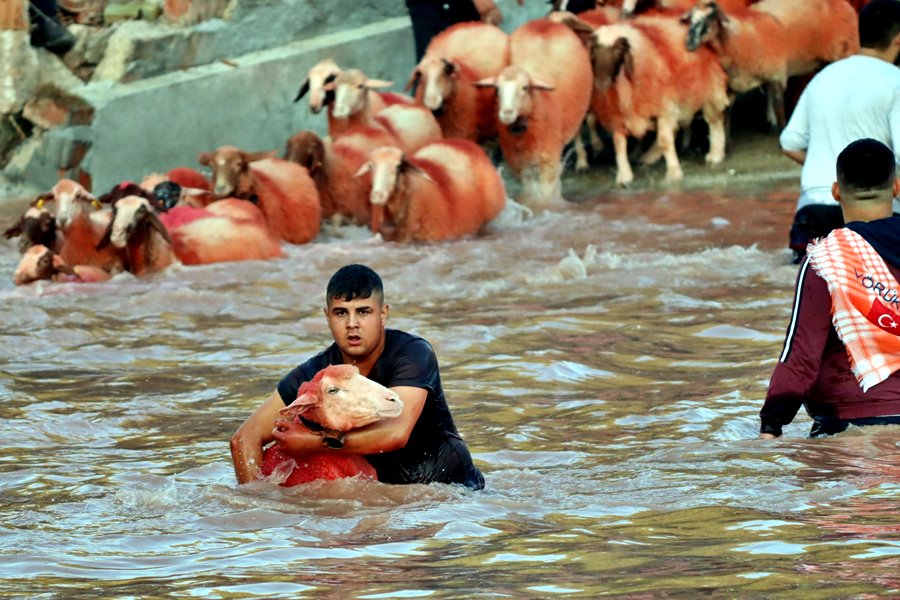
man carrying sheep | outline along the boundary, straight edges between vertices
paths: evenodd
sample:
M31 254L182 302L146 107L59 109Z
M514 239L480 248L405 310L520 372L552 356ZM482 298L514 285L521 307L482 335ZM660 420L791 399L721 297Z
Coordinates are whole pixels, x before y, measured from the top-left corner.
M854 425L900 424L900 238L900 217L892 216L892 201L900 191L894 153L885 145L871 138L853 142L838 155L833 195L840 204L846 225L815 242L799 270L791 319L783 350L774 370L760 418L760 438L780 437L783 426L791 422L802 404L813 419L810 438L836 434Z
M795 255L795 264L799 264L805 254L807 242L843 225L841 209L831 197L831 185L834 180L834 166L837 155L845 146L854 140L868 137L881 141L897 154L900 149L900 70L894 64L900 54L900 3L896 0L872 0L862 10L859 17L860 52L831 64L814 77L803 92L791 117L780 137L780 144L785 155L803 166L801 176L801 192L788 243Z
M400 484L440 482L461 484L476 490L484 488L484 478L472 461L468 448L458 433L442 389L437 359L431 346L426 340L402 331L384 328L390 306L384 303L382 282L377 273L364 265L352 264L341 268L332 277L327 285L325 316L334 341L332 345L290 371L278 384L275 390L238 429L231 439L231 452L238 483L246 483L259 478L264 446L273 440L290 455L326 449L322 437L309 431L300 421L285 421L278 412L293 402L301 385L326 366L334 364L354 364L361 374L395 391L403 402L402 414L349 432L344 436L342 448L332 451L363 454L375 468L380 482Z

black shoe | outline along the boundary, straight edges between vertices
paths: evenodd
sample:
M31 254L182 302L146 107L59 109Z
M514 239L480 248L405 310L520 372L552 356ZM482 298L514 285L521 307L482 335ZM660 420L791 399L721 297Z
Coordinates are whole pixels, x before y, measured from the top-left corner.
M51 52L60 56L65 54L75 46L76 39L64 26L57 15L47 15L29 3L29 17L33 26L30 38L31 46L42 47Z

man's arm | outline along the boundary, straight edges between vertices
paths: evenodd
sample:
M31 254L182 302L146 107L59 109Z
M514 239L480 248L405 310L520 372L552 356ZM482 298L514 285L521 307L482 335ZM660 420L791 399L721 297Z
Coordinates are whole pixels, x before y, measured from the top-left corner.
M765 402L759 414L761 419L760 438L772 438L782 435L782 426L790 423L806 399L819 374L823 352L831 327L831 300L825 281L814 272L808 257L801 265L797 280L793 308L783 349L771 378Z
M782 148L783 154L798 164L803 165L805 161L807 153L806 150L789 150Z
M376 454L393 451L405 447L411 433L423 409L427 396L427 389L408 386L400 386L390 388L398 394L403 403L403 410L399 416L382 420L364 427L349 432L345 435L342 448L334 451L361 454ZM296 454L325 448L322 438L309 432L302 424L279 419L271 435L287 453Z
M263 447L273 439L272 430L276 419L280 418L279 412L285 405L276 389L242 424L231 438L230 445L235 472L238 483L243 484L261 477L259 469L262 464Z
M779 143L785 156L801 165L805 162L807 150L809 146L810 128L807 105L809 94L809 85L801 95L794 109L788 122L779 137Z

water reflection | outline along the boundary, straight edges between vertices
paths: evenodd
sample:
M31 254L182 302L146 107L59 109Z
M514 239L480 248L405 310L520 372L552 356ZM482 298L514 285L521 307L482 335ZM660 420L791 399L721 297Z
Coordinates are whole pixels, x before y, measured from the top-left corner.
M720 194L701 192L612 195L525 221L511 214L478 239L408 248L370 239L360 230L331 231L319 244L289 248L287 260L174 269L143 280L123 274L104 284L11 286L16 257L13 243L0 245L0 440L0 577L13 595L377 598L408 597L697 596L798 598L896 595L898 535L890 514L898 495L896 430L852 431L827 441L805 440L810 420L801 415L774 444L755 440L759 407L782 340L795 273L782 237L793 206L791 190ZM348 261L366 261L383 275L392 309L390 324L433 340L456 419L488 481L483 494L442 486L390 486L364 481L327 482L286 490L259 483L236 489L227 449L228 436L290 366L321 347L329 337L321 313L323 278Z

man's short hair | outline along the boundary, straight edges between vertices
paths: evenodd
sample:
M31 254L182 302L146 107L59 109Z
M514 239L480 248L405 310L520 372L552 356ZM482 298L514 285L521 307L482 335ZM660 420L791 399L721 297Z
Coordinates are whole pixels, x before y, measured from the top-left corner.
M900 0L872 0L861 9L858 22L860 42L861 47L885 50L900 31Z
M893 151L883 143L870 138L865 138L853 142L843 149L837 159L836 167L838 184L842 190L851 193L890 189L896 174L896 160Z
M383 301L383 285L380 276L373 270L365 265L357 264L350 264L341 268L333 274L327 286L326 295L326 302L330 303L333 299L340 299L344 301L349 301L359 298L368 298L374 295L381 304Z

